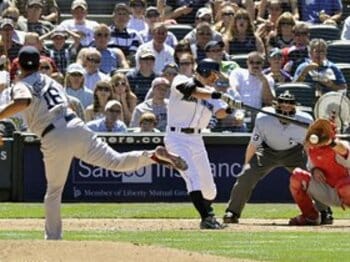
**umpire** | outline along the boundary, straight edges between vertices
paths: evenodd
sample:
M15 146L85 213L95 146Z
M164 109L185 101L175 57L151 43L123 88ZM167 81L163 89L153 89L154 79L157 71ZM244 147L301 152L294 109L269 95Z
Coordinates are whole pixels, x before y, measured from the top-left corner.
M238 223L242 211L258 181L267 175L274 169L281 166L285 168L291 173L297 167L306 167L307 158L303 149L303 144L306 133L306 128L287 123L272 116L261 113L259 113L255 121L255 126L249 143L246 150L244 166L231 191L230 199L223 220L224 223ZM303 122L310 123L313 121L312 117L307 113L296 110L295 103L295 97L287 91L278 97L274 107L265 108L269 111L291 117ZM333 218L330 209L320 203L316 203L321 213L322 224L332 224Z

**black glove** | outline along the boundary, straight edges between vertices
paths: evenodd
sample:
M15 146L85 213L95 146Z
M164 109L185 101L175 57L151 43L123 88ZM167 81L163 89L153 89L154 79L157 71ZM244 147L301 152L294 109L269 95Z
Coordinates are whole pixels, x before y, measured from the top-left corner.
M221 98L224 102L226 102L231 109L242 109L242 102L237 100L235 100L230 96L227 94L223 94Z

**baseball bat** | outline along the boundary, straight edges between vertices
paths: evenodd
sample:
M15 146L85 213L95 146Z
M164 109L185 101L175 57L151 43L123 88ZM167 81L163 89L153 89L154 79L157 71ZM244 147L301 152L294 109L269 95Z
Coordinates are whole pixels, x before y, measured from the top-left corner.
M277 118L286 122L289 123L305 128L309 128L307 127L311 124L309 123L303 122L299 120L283 115L276 113L265 111L261 109L257 108L244 104L242 104L242 108L246 109L250 111L260 112Z

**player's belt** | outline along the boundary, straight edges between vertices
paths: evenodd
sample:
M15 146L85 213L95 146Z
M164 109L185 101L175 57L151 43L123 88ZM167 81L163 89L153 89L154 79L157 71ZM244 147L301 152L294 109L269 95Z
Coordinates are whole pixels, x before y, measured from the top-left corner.
M54 124L51 123L51 124L47 126L44 130L41 135L42 138L51 131L55 128ZM75 117L76 119L76 115L74 114L70 114L65 116L64 117L64 118L67 123L74 119Z
M179 132L189 134L193 134L197 133L199 134L201 133L201 129L197 128L182 128L170 127L170 131L173 132Z

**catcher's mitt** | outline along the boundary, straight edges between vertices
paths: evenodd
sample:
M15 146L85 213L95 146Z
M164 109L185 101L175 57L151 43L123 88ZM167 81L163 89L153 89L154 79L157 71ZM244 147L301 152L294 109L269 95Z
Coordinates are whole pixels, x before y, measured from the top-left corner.
M321 146L330 144L334 139L335 137L336 131L336 127L335 123L329 120L320 118L313 122L309 127L306 136L305 141L306 145L317 146Z

